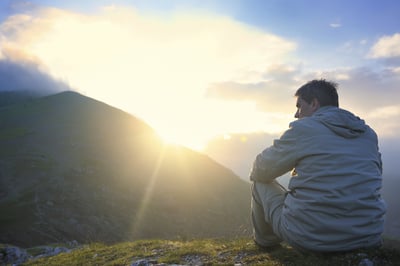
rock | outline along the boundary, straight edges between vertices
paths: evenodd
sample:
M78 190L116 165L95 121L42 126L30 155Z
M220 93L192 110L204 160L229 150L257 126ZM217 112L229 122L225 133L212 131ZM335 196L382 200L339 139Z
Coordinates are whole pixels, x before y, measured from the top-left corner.
M10 247L6 246L6 247L0 249L0 252L2 255L0 262L5 264L18 265L22 264L23 263L30 258L29 254L23 249L16 247Z
M75 248L79 246L79 245L78 241L74 240L67 242L67 245L71 248Z
M133 262L132 262L130 266L183 266L185 265L176 264L172 264L158 263L157 260L153 259L139 259ZM189 264L192 265L194 264Z
M61 253L68 253L72 250L65 247L50 247L46 246L41 248L44 250L38 255L34 257L35 259L45 257L51 256L55 256Z
M374 266L374 263L370 260L367 258L363 258L365 259L362 259L358 265L359 266Z
M150 261L151 260L145 259L140 259L136 261L131 264L131 266L150 266L155 264Z
M71 252L71 249L64 247L52 247L46 246L40 247L40 253L35 256L30 255L26 250L18 247L12 246L6 246L0 249L0 265L19 265L25 263L29 259L36 259L51 256L55 256L61 253L67 253ZM79 243L72 241L70 246L77 246Z

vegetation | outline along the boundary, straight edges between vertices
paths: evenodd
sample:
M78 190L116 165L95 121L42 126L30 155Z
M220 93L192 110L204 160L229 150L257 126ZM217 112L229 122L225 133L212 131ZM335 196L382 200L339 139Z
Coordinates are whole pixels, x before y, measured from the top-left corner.
M172 264L187 265L296 265L333 265L337 266L344 265L396 265L400 260L400 253L396 250L385 248L373 250L359 250L347 253L325 255L313 254L303 254L285 245L280 248L269 251L262 250L255 246L250 239L225 240L221 239L201 239L203 240L181 241L157 240L144 240L108 245L97 243L90 244L76 249L68 253L63 253L56 256L29 260L23 265L129 265L150 265L155 264L168 265Z

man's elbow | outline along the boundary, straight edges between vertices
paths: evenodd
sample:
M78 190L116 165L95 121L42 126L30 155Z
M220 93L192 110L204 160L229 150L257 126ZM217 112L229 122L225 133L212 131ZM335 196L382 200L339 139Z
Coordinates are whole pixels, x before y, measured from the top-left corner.
M255 169L254 166L250 174L250 180L253 182L269 183L273 181L275 178L274 176L269 173L270 172L265 169L261 169L259 168Z

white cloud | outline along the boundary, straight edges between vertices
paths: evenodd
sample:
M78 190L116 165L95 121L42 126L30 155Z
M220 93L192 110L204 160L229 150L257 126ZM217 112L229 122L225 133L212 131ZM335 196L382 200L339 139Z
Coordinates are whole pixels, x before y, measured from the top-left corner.
M149 13L143 14L134 9L113 6L93 15L87 15L55 9L42 9L33 15L18 15L11 17L0 26L0 53L3 57L36 62L46 69L55 77L66 81L73 87L88 95L128 111L143 119L162 133L186 144L192 142L201 143L216 134L258 131L276 132L285 130L289 121L293 119L295 99L291 99L296 89L309 80L316 78L332 79L340 83L339 92L341 105L372 122L383 135L400 127L395 124L386 122L389 127L378 121L390 122L387 113L372 112L371 105L374 109L396 106L400 93L399 89L400 79L398 67L379 72L368 68L322 70L305 73L302 65L292 63L296 44L278 36L263 32L226 17L195 12L175 13L168 16L159 16Z
M95 70L115 70L116 65L126 71L140 73L147 78L157 74L162 84L169 81L200 79L216 80L230 76L235 71L247 68L265 67L265 62L278 62L295 48L295 44L274 35L255 30L228 18L194 13L182 14L178 13L170 17L160 17L139 14L135 9L113 7L104 9L103 13L91 16L54 9L44 9L36 16L20 15L12 17L3 24L1 29L3 53L13 49L23 50L25 54L35 55L57 75L76 75L77 72L89 74Z
M400 96L400 76L392 69L375 70L364 67L362 68L346 68L320 72L308 75L308 79L323 77L327 79L332 79L338 81L339 85L338 91L339 95L339 102L340 106L354 113L362 118L376 130L381 137L390 137L395 136L400 129L398 122L400 119L398 100Z
M322 70L311 72L300 71L300 68L287 68L283 65L278 65L266 69L264 73L259 76L258 82L228 82L216 83L209 87L208 96L218 98L238 101L242 100L251 101L257 104L258 110L268 113L277 113L286 114L286 118L281 118L280 126L282 131L286 129L288 122L293 119L294 107L294 101L290 97L294 95L295 90L309 80L322 78L335 81L339 83L338 89L340 106L356 114L364 119L375 128L380 135L385 136L392 136L395 132L400 130L400 125L394 121L399 121L399 114L394 111L400 97L400 77L398 68L390 68L377 70L365 67L359 68L341 68L330 70Z
M280 64L275 64L266 68L264 72L259 73L258 80L254 80L251 82L244 82L228 81L215 83L208 87L207 93L206 95L211 98L217 98L223 100L246 101L250 101L256 103L257 109L264 112L277 114L286 112L293 109L295 100L294 99L295 90L302 84L298 80L298 76L300 72L300 68L296 68L292 66Z
M399 57L400 55L400 33L397 33L391 36L384 36L381 38L374 44L369 52L368 57L373 58L382 58Z
M372 114L368 115L373 118L389 118L400 117L400 106L394 105L392 106L386 106L377 108L370 113Z
M350 57L351 59L364 58L366 53L367 53L369 48L367 44L369 43L366 39L362 39L360 40L350 40L343 43L343 44L338 47L337 51L342 54L344 54L344 58L346 59L347 64L345 63L344 65L348 65L350 62L352 66L353 64L354 66L354 62L351 62ZM340 55L334 55L340 57Z
M400 76L400 67L393 67L395 68L391 68L388 70L395 74Z
M342 26L340 23L330 23L329 26L333 28L338 28Z
M369 120L371 125L376 129L381 137L392 137L397 138L400 127L397 122L400 121L400 105L390 105L386 106L378 107L372 110L365 115L365 118Z
M248 104L217 102L204 99L204 93L209 84L241 76L245 73L260 72L267 66L291 60L291 54L296 48L296 44L278 36L261 31L226 17L196 12L179 12L164 16L148 13L141 13L134 9L114 6L102 9L100 13L87 15L49 8L37 10L29 15L18 15L8 18L0 27L0 53L4 56L18 60L27 60L39 63L54 77L67 81L71 86L88 95L133 113L146 121L158 130L179 140L188 139L203 139L211 134L237 129L239 124L254 126L255 122L249 123L248 118L253 112L255 118L261 115ZM243 120L232 121L231 117L236 117Z

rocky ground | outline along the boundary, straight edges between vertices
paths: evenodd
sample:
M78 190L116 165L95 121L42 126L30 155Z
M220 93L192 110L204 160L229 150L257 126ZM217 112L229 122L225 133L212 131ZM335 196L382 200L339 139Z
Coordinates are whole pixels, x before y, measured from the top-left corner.
M267 251L259 249L250 239L224 240L219 239L209 240L175 241L165 240L144 240L110 245L100 244L81 245L74 241L61 245L40 246L26 249L7 245L0 246L0 265L120 265L141 266L204 265L294 265L345 265L349 266L353 265L360 266L400 265L400 252L392 247L386 247L374 250L359 250L352 252L326 255L316 254L303 254L284 244L279 248Z

